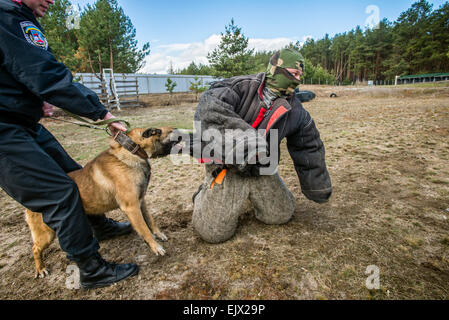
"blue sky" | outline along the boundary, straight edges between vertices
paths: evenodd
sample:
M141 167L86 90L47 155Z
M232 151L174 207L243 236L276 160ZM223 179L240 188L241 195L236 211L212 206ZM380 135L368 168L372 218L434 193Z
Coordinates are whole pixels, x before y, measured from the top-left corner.
M140 46L146 42L150 42L152 52L142 72L155 73L164 73L172 62L174 68L184 68L192 61L207 63L206 55L219 43L219 36L232 17L250 40L250 46L258 50L275 49L295 40L303 41L308 37L321 38L327 33L332 35L350 30L358 25L364 27L369 17L376 14L376 11L365 12L369 6L377 6L380 19L387 18L391 21L396 20L400 13L408 9L415 1L403 0L385 1L363 0L318 1L300 0L229 0L225 1L185 0L160 1L150 0L117 0L137 28L137 37ZM428 1L434 5L434 9L441 7L445 0ZM70 0L74 4L94 3L94 0Z

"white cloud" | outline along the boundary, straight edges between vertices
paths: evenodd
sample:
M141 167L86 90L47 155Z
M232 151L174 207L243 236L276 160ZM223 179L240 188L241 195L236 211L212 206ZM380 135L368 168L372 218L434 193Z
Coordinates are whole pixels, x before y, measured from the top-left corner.
M299 42L301 48L303 45L304 45L307 40L312 39L314 38L310 35L307 36L304 36L302 40L302 41Z
M146 65L138 72L145 73L152 73L165 74L172 63L175 70L185 68L193 61L197 64L208 64L207 54L216 48L220 44L221 35L213 34L202 42L186 43L181 43L157 46L153 49L151 54L146 59ZM258 51L278 50L292 42L295 44L296 40L289 38L276 38L272 39L249 39L249 48Z
M277 38L273 39L249 39L249 45L248 45L250 49L255 49L255 51L272 51L280 49L293 42L293 43L297 42L295 40L288 38Z

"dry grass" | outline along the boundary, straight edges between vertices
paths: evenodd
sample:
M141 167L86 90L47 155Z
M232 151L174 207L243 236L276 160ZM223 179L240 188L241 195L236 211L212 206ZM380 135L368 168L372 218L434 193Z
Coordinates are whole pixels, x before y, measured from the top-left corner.
M328 165L334 185L334 196L328 204L320 205L307 201L300 191L298 180L284 143L282 147L280 174L297 198L297 207L293 220L285 226L266 226L254 219L251 213L242 217L236 236L225 244L209 245L200 240L194 232L191 224L192 206L191 197L203 179L203 168L199 165L173 166L169 159L153 160L153 176L147 195L147 202L162 229L170 239L164 246L168 253L166 257L155 257L136 234L104 242L100 251L106 259L122 262L137 261L141 267L140 276L108 288L86 292L69 290L65 288L67 259L56 243L48 250L45 259L50 265L52 273L48 279L34 281L30 235L23 217L23 209L0 191L0 299L7 299L449 299L449 236L448 232L449 204L449 88L419 88L417 93L400 88L384 94L383 88L376 88L371 97L361 89L353 89L335 99L328 98L327 92L335 89L311 87L319 94L316 100L305 105L315 119L326 147ZM107 146L107 139L100 133L46 120L44 124L52 131L73 157L84 163ZM136 126L150 127L168 125L191 128L195 103L174 106L124 110L120 116L127 118ZM365 269L371 265L379 266L381 290L367 290ZM109 215L118 219L126 219L119 211L114 211Z
M193 93L174 93L171 95L168 93L164 93L162 94L148 94L139 96L139 101L144 107L161 106L178 105L186 103L193 103L197 101L197 95Z

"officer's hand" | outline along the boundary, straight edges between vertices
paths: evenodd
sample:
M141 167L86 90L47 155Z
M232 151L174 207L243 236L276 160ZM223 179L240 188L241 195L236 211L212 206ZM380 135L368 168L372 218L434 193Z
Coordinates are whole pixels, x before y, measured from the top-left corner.
M110 130L112 135L114 135L118 133L120 131L126 132L127 130L127 129L124 125L119 122L115 122L108 125L109 129ZM110 113L110 112L108 112L103 120L107 120L117 118Z
M49 117L53 116L54 110L54 106L51 104L47 102L44 102L42 108L44 118L45 117Z

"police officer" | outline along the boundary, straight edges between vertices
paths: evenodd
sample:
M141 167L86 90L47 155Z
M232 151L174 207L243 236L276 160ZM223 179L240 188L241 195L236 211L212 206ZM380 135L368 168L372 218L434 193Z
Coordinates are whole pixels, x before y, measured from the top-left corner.
M130 233L132 229L129 223L119 223L102 216L88 220L83 209L77 185L65 174L82 168L65 151L52 135L38 122L44 116L51 116L54 105L94 121L101 119L107 120L115 117L100 103L95 93L80 84L72 82L72 74L64 65L56 60L49 47L42 28L36 19L44 16L53 0L0 0L0 187L13 198L31 211L42 212L44 222L55 231L62 249L67 253L67 257L79 266L81 284L84 289L108 286L138 273L138 267L134 264L115 264L104 261L98 252L99 248L98 241L119 235ZM112 123L109 128L114 132L118 130L126 131L125 127L119 123Z
M206 164L206 178L194 198L193 226L204 240L211 243L219 243L227 240L235 234L239 217L247 208L248 199L254 208L256 218L265 223L278 225L286 223L292 218L296 203L295 199L275 170L263 172L264 166L261 160L272 150L270 157L279 160L279 145L283 139L287 137L287 146L300 181L302 192L308 199L318 203L326 203L332 194L331 180L325 162L325 149L314 121L294 93L304 70L304 59L300 53L291 49L284 49L272 55L266 73L235 77L212 84L211 88L202 95L195 113L195 120L200 126L199 134L205 137L205 132L209 130L208 136L212 136L214 131L220 133L222 138L215 138L205 146L196 133L193 155ZM278 134L277 139L273 139L275 130ZM198 145L202 152L197 156ZM251 143L252 136L258 144ZM238 163L237 158L243 159Z

